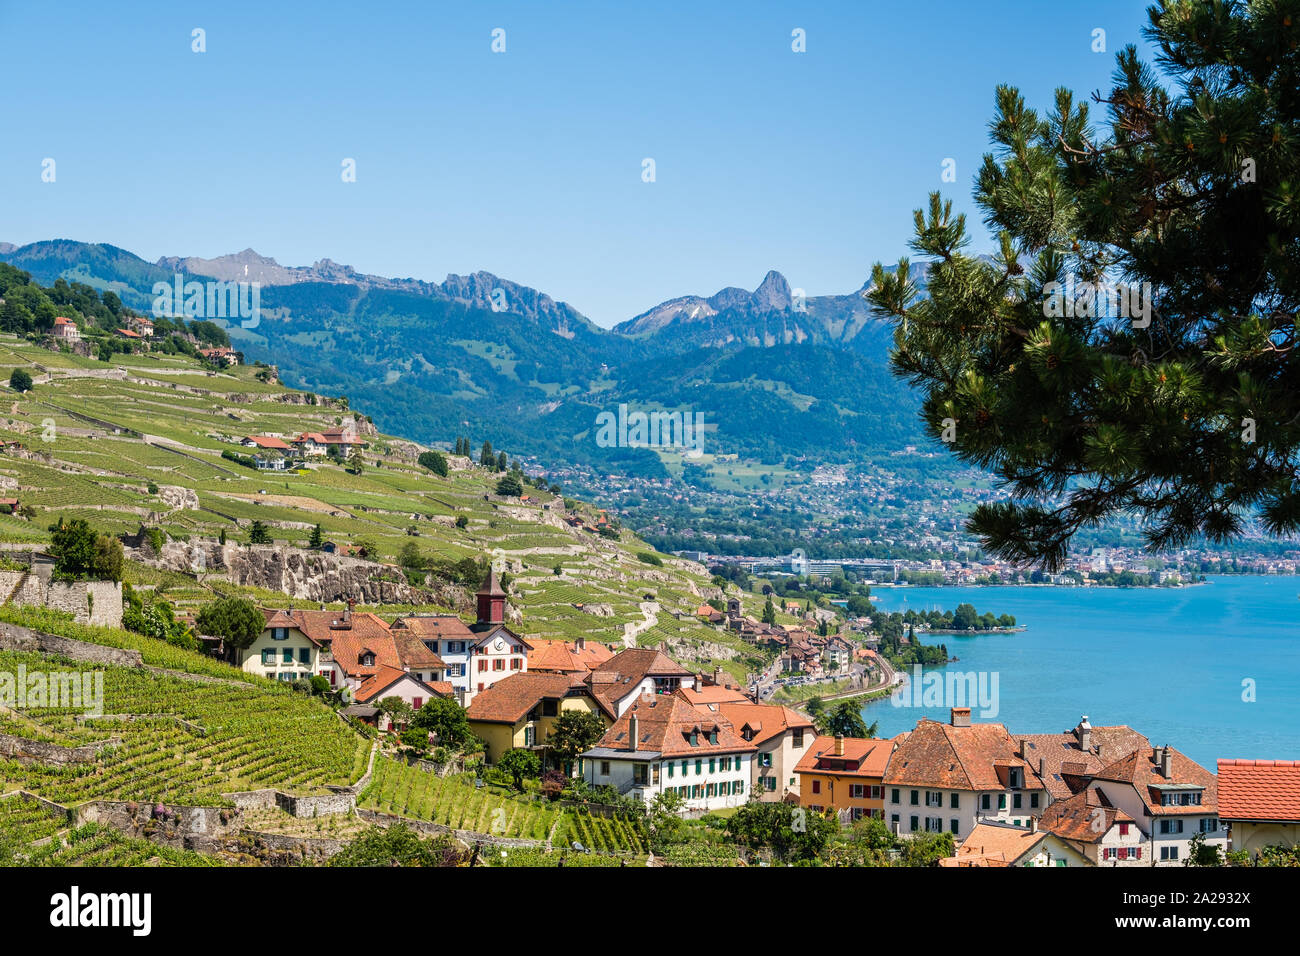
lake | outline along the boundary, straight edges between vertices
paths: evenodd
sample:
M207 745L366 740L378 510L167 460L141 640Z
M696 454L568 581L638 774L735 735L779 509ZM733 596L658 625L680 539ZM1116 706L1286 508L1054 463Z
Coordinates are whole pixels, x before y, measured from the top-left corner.
M1073 727L1085 713L1094 726L1127 724L1160 745L1168 743L1214 772L1217 758L1300 759L1300 577L1220 576L1203 585L1180 588L960 587L876 589L877 606L886 611L949 609L968 601L980 612L1012 613L1025 632L976 636L920 635L925 644L944 644L960 662L926 670L981 672L998 677L997 717L973 714L973 720L996 720L1015 734L1060 732ZM893 706L888 699L866 703L862 712L868 723L878 720L881 737L912 728L921 716L947 721L950 702L941 707ZM1254 682L1254 702L1243 701L1248 680Z

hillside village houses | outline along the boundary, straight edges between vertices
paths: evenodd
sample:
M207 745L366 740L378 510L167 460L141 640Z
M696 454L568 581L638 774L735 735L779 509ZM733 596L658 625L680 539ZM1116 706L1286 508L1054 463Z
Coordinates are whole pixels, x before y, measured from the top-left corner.
M891 739L860 739L820 735L810 718L784 705L758 702L719 668L709 675L692 672L656 648L623 648L589 640L524 640L506 625L506 595L492 570L477 595L473 624L450 614L401 616L390 625L374 614L345 610L264 610L265 629L237 661L248 672L286 681L321 675L356 701L348 712L384 726L376 702L395 695L416 709L437 695L463 703L472 733L483 741L489 764L514 747L545 752L556 722L569 711L597 714L606 731L567 771L594 786L606 785L648 803L668 791L681 797L685 814L738 807L752 798L796 804L812 812L834 813L843 825L874 816L896 834L948 833L958 846L950 866L1173 866L1187 860L1196 836L1212 847L1229 849L1228 824L1235 830L1231 848L1251 850L1300 839L1300 761L1221 761L1219 778L1170 746L1157 746L1128 726L1093 727L1086 716L1065 732L1015 735L1002 724L972 722L970 707L953 707L947 722L924 719Z

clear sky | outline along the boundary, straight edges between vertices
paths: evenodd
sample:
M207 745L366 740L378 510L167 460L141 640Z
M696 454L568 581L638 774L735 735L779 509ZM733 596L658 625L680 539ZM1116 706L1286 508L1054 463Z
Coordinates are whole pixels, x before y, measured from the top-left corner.
M735 285L753 289L773 267L810 295L846 293L861 287L874 260L894 261L906 252L913 212L936 187L969 212L972 177L985 150L996 84L1017 84L1035 108L1050 109L1052 89L1064 84L1082 95L1108 87L1116 50L1140 40L1145 3L1104 0L925 0L807 4L763 2L275 3L37 3L0 0L6 121L0 125L0 240L20 244L53 237L113 243L152 261L162 255L218 256L251 247L290 266L328 258L377 274L441 281L447 274L486 270L564 299L602 325L612 325L668 298ZM956 160L957 183L940 182L944 159ZM194 28L206 31L206 53L192 52ZM356 161L356 183L341 181L345 158ZM794 29L806 31L806 53L792 52ZM41 182L45 158L55 159L55 183ZM655 183L642 182L643 159L655 160ZM505 53L491 51L495 28L505 30ZM1105 30L1106 53L1092 52L1097 28ZM975 214L977 250L990 244Z

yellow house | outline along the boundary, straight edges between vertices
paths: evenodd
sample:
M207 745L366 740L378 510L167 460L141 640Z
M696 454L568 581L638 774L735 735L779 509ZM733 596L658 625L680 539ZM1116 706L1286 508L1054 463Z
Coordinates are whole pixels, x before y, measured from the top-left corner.
M883 817L884 809L883 776L893 749L894 740L819 736L806 751L794 769L799 779L798 793L800 805L815 812L834 810L842 823L849 823L864 816Z
M475 695L467 711L470 731L485 742L487 762L494 763L507 751L514 748L542 748L561 714L572 711L598 714L607 729L615 719L590 694L584 681L578 675L524 672L505 677Z

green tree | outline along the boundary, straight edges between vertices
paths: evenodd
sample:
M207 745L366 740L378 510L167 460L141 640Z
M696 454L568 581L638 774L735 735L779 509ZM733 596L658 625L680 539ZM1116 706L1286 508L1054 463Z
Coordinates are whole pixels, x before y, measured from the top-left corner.
M605 724L601 717L594 713L576 710L568 710L561 712L552 729L546 742L548 746L562 764L570 764L577 760L579 755L593 746L605 734Z
M449 473L449 465L446 456L437 451L425 451L418 456L417 461L423 467L442 477L447 477Z
M495 470L496 462L496 458L490 441L485 440L481 450L479 463L482 467Z
M321 526L318 522L314 527L310 535L309 542L310 549L321 549L324 540Z
M504 496L518 497L523 494L523 489L522 485L516 476L512 474L506 474L497 482L496 489L496 494Z
M10 377L9 384L10 388L21 393L31 391L33 387L33 382L31 376L26 370L19 368L14 368Z
M330 859L329 866L336 867L422 867L455 866L463 863L464 853L458 850L451 836L443 835L423 840L405 823L397 823L387 827L372 826L351 841L338 853Z
M976 627L979 622L979 616L974 606L969 603L959 603L955 610L952 625L954 629L968 630Z
M773 625L776 623L776 614L770 593L767 597L761 616L762 623Z
M496 462L496 471L501 472L507 471L508 459L506 453L503 451L499 453Z
M781 802L763 802L751 799L728 818L725 832L729 839L752 852L767 848L781 861L807 861L815 858L825 849L831 838L839 829L838 823L824 815L799 807L793 807Z
M363 471L365 466L361 446L359 445L353 447L349 460L349 471L356 475L360 475Z
M250 528L250 535L249 539L251 544L269 544L272 540L269 530L261 521L255 519Z
M875 724L868 726L862 716L855 701L850 699L839 702L831 711L822 711L818 726L825 735L861 738L874 737Z
M1210 3L1161 0L1151 7L1145 32L1163 72L1153 71L1130 46L1119 52L1103 130L1094 128L1087 105L1062 88L1046 116L1030 110L1015 88L998 87L991 131L994 148L978 172L974 198L999 247L990 259L966 256L966 222L934 193L928 213L917 211L914 250L930 259L924 298L905 259L894 273L875 266L869 298L877 313L897 320L893 369L921 387L926 428L964 460L990 470L1011 490L1012 500L978 505L967 523L991 554L1059 568L1075 532L1121 514L1138 515L1151 550L1166 550L1201 536L1218 543L1238 537L1256 512L1267 532L1280 536L1300 530L1300 359L1295 318L1300 302L1300 96L1300 12L1291 0Z
M905 867L936 867L939 859L950 857L955 854L955 845L952 833L919 832L899 841L901 856L899 862Z
M224 597L208 603L201 608L195 619L196 628L200 634L221 638L230 649L239 650L248 648L265 629L265 618L254 603L244 598Z
M540 759L534 751L524 748L512 748L504 753L497 762L497 768L511 777L516 790L522 791L524 787L524 779L538 777L541 771L541 764Z
M455 699L443 697L434 697L424 703L422 707L414 713L409 722L410 728L423 730L436 734L437 744L458 751L462 751L472 738L465 710Z
M54 560L54 573L62 579L85 579L121 581L124 565L124 558L121 542L116 538L96 532L85 519L77 518L67 522L62 521L48 528L52 535L49 551Z
M414 711L411 705L401 697L391 695L380 699L375 705L380 711L386 715L393 726L409 722Z

